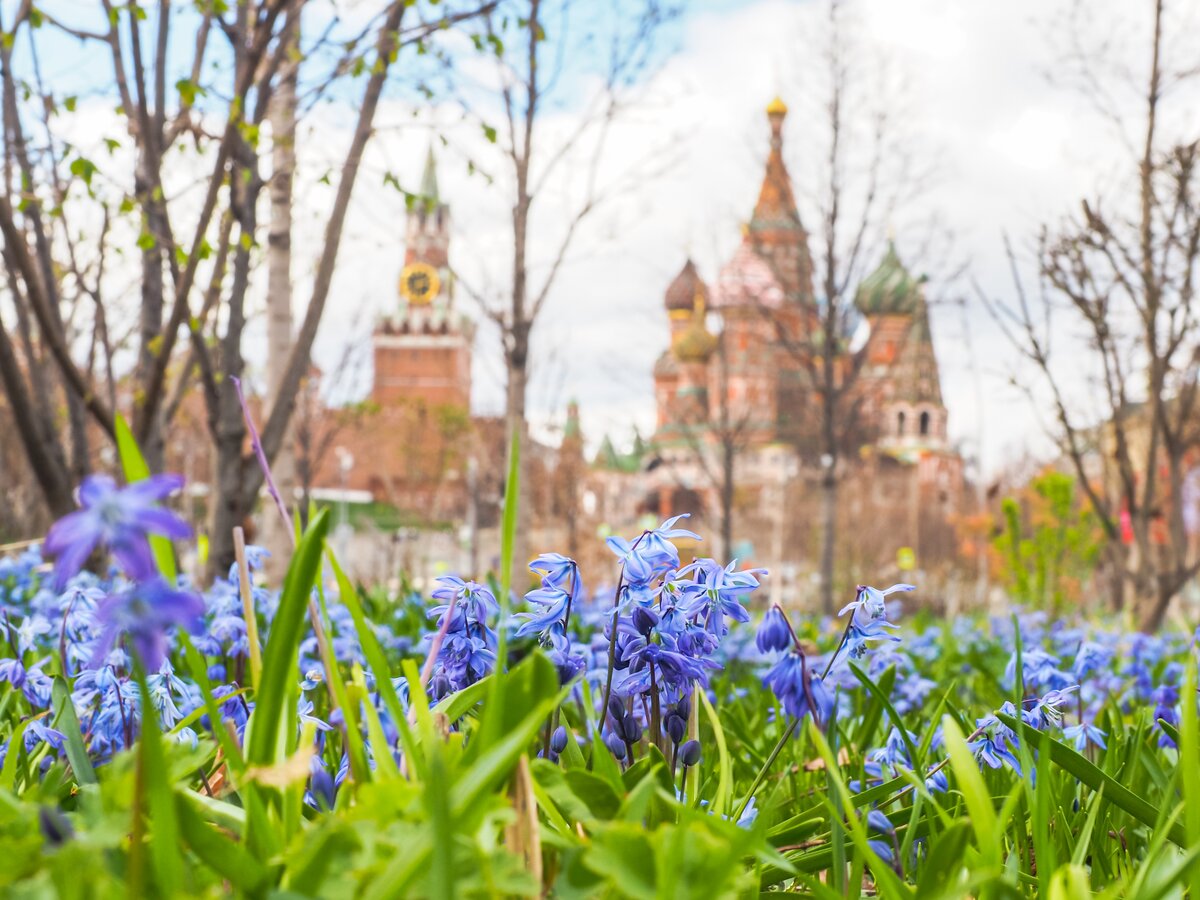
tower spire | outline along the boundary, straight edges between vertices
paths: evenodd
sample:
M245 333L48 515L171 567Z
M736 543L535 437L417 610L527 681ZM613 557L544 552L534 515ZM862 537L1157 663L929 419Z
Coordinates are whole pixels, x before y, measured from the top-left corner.
M440 201L435 158L432 141L428 149L421 182L420 191L423 204L429 209L433 209L440 205Z
M781 98L777 97L765 108L771 132L769 153L760 192L750 223L751 231L797 228L800 224L789 175L782 154L782 129L788 110Z

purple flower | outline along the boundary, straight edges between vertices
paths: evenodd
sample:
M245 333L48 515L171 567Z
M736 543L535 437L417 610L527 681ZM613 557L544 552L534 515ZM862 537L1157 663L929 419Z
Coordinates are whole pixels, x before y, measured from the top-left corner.
M527 602L541 608L541 612L517 613L514 618L524 621L515 633L518 638L535 633L546 632L553 624L561 624L570 607L572 596L547 577L540 588L528 592L525 597Z
M846 606L839 613L839 617L852 610L857 613L860 609L869 619L880 619L885 617L885 598L890 594L896 592L907 592L914 591L916 587L910 584L899 583L883 590L864 585L859 585L856 599Z
M168 651L167 628L179 626L195 629L206 611L203 599L196 594L171 588L161 577L154 577L111 594L96 609L96 620L103 629L93 652L92 667L101 665L122 634L131 638L134 650L147 671L158 671Z
M437 579L438 587L432 591L432 597L446 602L429 610L429 617L439 617L438 622L439 628L441 624L440 617L450 608L450 601L456 597L451 628L462 628L464 618L479 623L485 622L489 614L498 612L499 606L492 592L484 586L474 582L468 582L456 576L442 576Z
M1106 733L1090 723L1082 723L1064 728L1062 736L1069 741L1073 741L1077 751L1081 752L1090 744L1106 750Z
M632 543L619 536L610 536L605 541L612 552L622 561L626 580L633 584L643 584L650 581L655 574L677 568L680 562L677 548L670 542L674 539L681 538L700 540L700 536L688 530L674 527L675 523L687 515L679 515L666 520L656 529L644 532L642 536Z
M758 575L766 572L762 569L736 571L736 559L724 567L711 559L699 559L680 571L679 575L692 574L697 586L691 592L694 596L686 608L689 616L702 617L706 630L723 637L728 631L725 621L726 615L738 622L747 622L751 618L742 601L744 597L759 587Z
M544 582L560 587L570 578L572 584L571 594L573 598L578 595L579 583L576 561L561 554L555 553L544 553L529 563L529 569L542 577Z
M778 605L774 605L766 613L756 635L756 645L760 652L765 653L775 651L786 650L792 641L790 629L784 614Z
M97 546L104 545L114 554L129 577L136 580L153 576L155 566L147 535L154 534L172 538L185 538L191 535L190 527L173 513L161 507L158 503L183 486L183 476L162 474L122 487L106 474L86 477L77 492L81 508L61 518L49 529L44 548L56 557L55 580L60 589L77 573Z
M788 714L798 719L811 712L818 723L827 721L833 707L833 699L826 690L820 677L813 674L808 668L803 653L793 650L780 659L764 678L764 683L770 687Z
M983 737L970 743L969 748L979 763L981 768L985 765L991 768L996 769L1006 764L1019 774L1021 774L1020 764L1013 753L1002 742L998 743L989 737Z
M24 735L24 745L27 752L40 743L47 743L52 748L57 751L63 748L65 741L65 734L49 726L40 717L32 720L26 728Z

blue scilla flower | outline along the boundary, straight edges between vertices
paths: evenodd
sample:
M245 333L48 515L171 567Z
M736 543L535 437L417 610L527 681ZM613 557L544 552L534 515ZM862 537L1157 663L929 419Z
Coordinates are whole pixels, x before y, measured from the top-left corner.
M1106 733L1093 724L1086 722L1064 728L1063 733L1064 738L1073 743L1077 751L1082 752L1088 745L1106 749Z
M657 528L647 532L639 545L642 555L656 567L665 570L678 567L680 562L677 548L671 542L676 539L685 538L699 541L701 536L687 529L674 527L681 519L688 518L690 514L681 514L667 519Z
M23 688L27 677L26 668L20 659L7 658L0 661L0 682L7 682L15 689L19 690Z
M887 629L898 629L898 626L881 618L868 618L864 616L861 609L855 611L848 626L844 644L847 655L852 659L860 659L876 641L900 642L900 637Z
M1020 775L1021 771L1019 762L1015 756L1005 745L1002 741L998 742L986 735L968 744L969 749L981 767L985 766L996 769L1006 764Z
M606 544L622 563L626 582L633 584L646 584L657 575L679 567L680 562L678 550L670 541L681 538L700 540L700 536L688 530L674 527L679 520L688 516L684 514L667 519L658 528L646 531L638 538L632 542L620 536L611 536L606 539Z
M570 581L570 590L573 597L577 597L581 588L578 575L578 567L576 561L566 556L556 553L543 553L529 563L529 569L542 578L543 582L560 587Z
M1059 670L1060 659L1034 646L1024 650L1021 655L1022 673L1022 680L1027 689L1032 688L1038 689L1047 687L1064 680L1069 684L1069 676ZM1006 687L1013 687L1016 675L1017 654L1013 652L1006 666L1003 680Z
M449 608L451 601L454 601L454 618L464 617L475 622L485 622L489 616L499 612L499 606L493 593L485 586L472 581L466 581L456 576L441 576L436 580L439 586L431 592L433 597L447 602L429 609L429 617L439 617L439 628L441 624L440 618ZM456 621L451 627L457 626Z
M1073 666L1073 674L1078 681L1083 681L1085 677L1093 672L1106 668L1113 657L1112 649L1094 641L1084 641L1079 646Z
M552 625L563 621L571 605L572 596L558 584L552 582L548 578L543 581L542 586L525 594L526 601L532 605L540 608L538 612L518 613L513 618L523 621L515 633L519 638L530 634L547 632Z
M890 768L894 774L899 767L911 768L912 762L908 752L908 747L900 730L893 726L890 731L883 747L871 751L868 758L882 767ZM916 735L909 731L908 735L915 745L919 739Z
M729 631L725 623L726 617L742 623L749 621L750 615L743 603L746 596L759 587L758 575L766 571L761 569L736 571L736 559L723 567L711 559L698 559L679 573L692 574L699 590L694 593L687 607L689 614L701 619L707 630L722 637Z
M651 689L652 685L675 694L686 692L692 684L699 681L706 684L708 668L720 668L714 660L691 658L677 649L677 643L671 635L660 635L658 641L639 634L630 637L623 649L623 655L629 664L630 675L623 684L624 689L631 693L643 693ZM651 675L652 667L654 674L653 681Z
M62 750L66 739L63 733L47 725L40 716L29 722L24 733L24 745L26 752L31 751L35 746L44 743L56 751Z
M196 630L204 613L204 602L197 594L172 588L160 577L155 576L112 593L96 609L96 619L102 630L93 651L92 664L99 666L122 634L130 639L136 653L147 670L154 671L160 667L168 650L167 630L176 626Z
M1063 717L1062 706L1070 700L1070 695L1079 690L1079 685L1074 685L1061 689L1055 689L1048 692L1036 701L1034 708L1043 725L1049 724L1061 725Z
M890 835L895 832L895 827L888 817L878 809L872 808L867 812L867 824L870 829L883 834Z
M850 611L858 612L861 610L865 617L871 619L880 619L885 618L886 612L885 598L889 595L896 592L910 592L916 590L915 585L900 583L881 590L865 585L858 585L856 599L847 605L839 612L839 617Z
M778 605L773 605L764 616L756 635L756 645L760 652L766 653L788 649L792 642L791 630L784 613Z
M139 579L151 576L156 568L147 535L154 534L172 538L184 538L191 535L191 528L173 513L160 506L160 502L183 486L183 476L162 474L120 488L110 476L95 475L85 478L78 491L80 509L61 518L49 529L44 548L56 558L55 579L59 589L80 569L94 550L102 545L111 551L129 577Z
M762 680L771 689L789 715L799 720L811 712L818 724L827 721L833 707L833 699L827 691L820 677L812 673L803 654L797 650L792 650L781 658Z

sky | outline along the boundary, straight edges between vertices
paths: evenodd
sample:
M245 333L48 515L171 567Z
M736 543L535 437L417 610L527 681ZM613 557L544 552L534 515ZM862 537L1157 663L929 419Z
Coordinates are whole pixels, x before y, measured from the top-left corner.
M911 157L925 175L875 233L877 256L886 230L917 271L931 274L932 321L952 439L989 474L1014 460L1051 451L1038 415L1006 379L1016 360L974 293L973 283L993 297L1012 297L1003 239L1026 249L1042 224L1058 220L1094 190L1122 184L1129 167L1116 131L1060 76L1070 37L1062 17L1076 0L1011 0L1002 4L937 0L847 0L853 50L847 64L879 84L854 103L886 102ZM736 248L755 199L767 150L766 104L777 94L792 108L785 129L785 156L796 185L802 221L813 229L824 147L821 119L825 0L690 0L656 47L655 64L606 146L601 180L633 179L581 228L534 333L530 412L536 432L553 442L570 398L580 403L585 435L594 448L607 433L619 444L654 430L653 364L668 342L662 294L689 254L710 282ZM450 204L453 227L451 264L479 294L499 295L511 250L507 184L497 152L476 121L464 116L458 96L479 97L495 73L452 32L444 37L463 77L457 94L435 93L432 104L397 88L382 102L347 225L331 299L316 347L316 362L328 373L346 371L328 391L338 401L364 394L369 384L369 334L376 319L395 307L404 240L404 197L383 184L388 173L414 191L430 144L436 147L442 197ZM317 180L339 161L353 116L350 88L310 112L300 129L295 274L299 307L321 234L331 190ZM457 308L480 322L475 351L473 406L480 415L503 412L504 377L497 335L466 290L458 290ZM548 186L533 230L535 283L580 194L581 170L568 164ZM1140 34L1128 0L1091 0L1086 7L1091 28L1127 52ZM586 73L564 81L541 126L549 145L572 129L593 84ZM1178 113L1193 129L1200 107L1194 92L1177 103ZM919 258L932 219L945 234L932 257ZM250 342L261 341L262 317L252 323ZM1087 384L1077 378L1075 389L1086 400ZM1072 364L1069 345L1061 361Z

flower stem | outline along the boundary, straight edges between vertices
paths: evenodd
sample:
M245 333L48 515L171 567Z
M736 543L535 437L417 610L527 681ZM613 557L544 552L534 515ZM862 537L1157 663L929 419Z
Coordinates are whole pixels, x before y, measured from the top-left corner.
M625 564L623 561L613 601L613 609L610 630L610 642L607 665L606 683L601 706L601 723L603 723L611 693L615 663L615 649L619 619L619 611L621 594L625 580ZM650 531L644 531L632 545L631 550L635 549Z
M768 757L760 768L753 781L745 798L733 818L735 822L739 820L781 752L784 747L801 721L800 719L792 719L790 723L777 742Z

